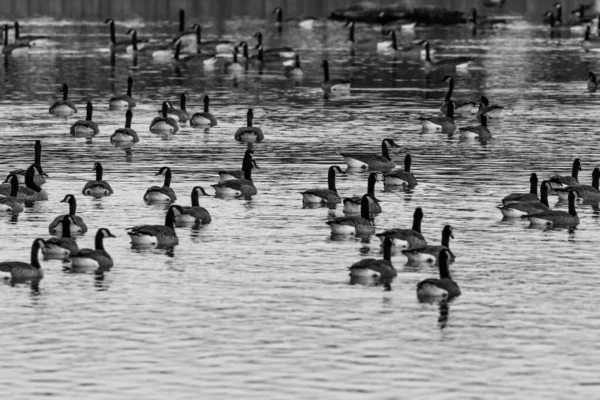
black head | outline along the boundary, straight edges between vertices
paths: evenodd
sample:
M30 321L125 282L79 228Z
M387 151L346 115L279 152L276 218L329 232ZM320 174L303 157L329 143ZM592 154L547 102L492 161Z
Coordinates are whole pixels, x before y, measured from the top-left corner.
M577 157L574 161L574 165L576 169L577 168L580 172L582 170L581 165L580 159L578 158Z
M105 21L105 24L113 24L114 22L115 21L111 18L107 18Z
M489 101L486 96L483 96L483 94L480 98L480 103L485 106L488 106L489 105Z
M155 174L155 176L162 175L166 175L167 173L171 173L171 171L169 167L164 166L162 167L161 167L159 171Z
M68 194L59 202L64 203L71 203L75 198L72 194Z
M538 178L536 173L532 173L530 177L530 182L534 183L535 182L537 186Z
M589 79L594 83L596 83L596 78L595 74L591 71L589 73Z
M101 163L97 162L95 164L94 162L93 171L99 170L97 169L101 169L103 168Z
M454 238L453 233L453 229L451 225L446 225L443 229L443 233L446 234L448 234L453 240Z
M321 67L328 67L328 62L327 60L323 60L321 64Z
M385 140L383 141L387 143L389 147L399 147L393 139L388 138L384 139Z
M594 168L592 175L593 178L597 178L600 177L600 168Z
M559 2L555 2L553 6L554 6L554 8L560 9L562 7L560 3Z
M16 180L18 185L18 179L17 175L13 174L9 174L3 183L12 183L13 180Z
M199 186L195 186L193 189L193 192L196 192L198 195L209 196L208 194L203 187Z
M96 236L96 237L109 238L117 238L106 228L100 228L97 233Z
M175 216L183 214L184 211L182 207L178 205L171 205L168 210L168 214L170 212L174 214Z
M275 7L272 12L274 14L278 14L282 13L282 8L280 7Z
M128 35L137 34L137 31L134 29L132 28L128 30L127 33Z
M418 207L415 210L414 214L414 218L417 219L422 219L424 215L422 208Z
M454 80L453 76L447 75L442 79L442 82L449 82Z
M68 85L69 84L63 83L60 88L58 92L61 93L65 93L63 92L68 91Z

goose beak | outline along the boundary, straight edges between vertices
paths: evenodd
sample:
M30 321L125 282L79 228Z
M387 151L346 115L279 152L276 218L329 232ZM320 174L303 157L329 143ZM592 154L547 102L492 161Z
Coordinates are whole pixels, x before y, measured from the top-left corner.
M42 173L41 175L45 177L51 177L46 173Z
M64 203L67 201L64 199L59 202Z

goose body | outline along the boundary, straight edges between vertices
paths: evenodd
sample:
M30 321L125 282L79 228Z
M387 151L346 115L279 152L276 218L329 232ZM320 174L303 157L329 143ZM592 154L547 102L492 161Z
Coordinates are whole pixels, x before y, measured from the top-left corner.
M253 161L253 149L247 149L242 162L242 166L240 170L221 170L218 172L219 176L219 182L235 179L244 179L244 168L249 165L249 162ZM257 167L255 162L252 166Z
M154 118L149 127L150 132L155 133L166 133L173 134L178 132L179 126L177 122L172 118L168 116L168 110L169 106L168 102L163 102L162 109L162 115Z
M370 202L375 200L371 195L367 194L362 196L361 203L361 213L360 217L356 216L340 217L326 222L330 227L332 235L352 235L354 234L363 236L367 235L371 235L375 233L375 227L370 217Z
M9 194L5 196L0 196L0 211L8 211L14 214L20 213L24 211L24 206L22 201L17 198L19 184L17 176L13 174L9 174L5 182L11 183L10 184L11 189Z
M210 186L215 189L217 196L225 197L250 196L257 194L257 188L255 187L251 177L252 169L256 164L254 163L252 159L245 159L243 165L244 175L244 179L238 179L226 180Z
M600 193L599 189L600 177L600 168L594 168L592 175L592 185L582 185L578 184L573 186L569 186L555 189L559 199L564 201L567 200L570 193L574 193L576 200L579 199L590 202L600 202Z
M60 203L69 203L69 213L65 215L61 215L57 217L50 223L49 228L50 234L64 236L63 228L64 226L63 221L65 217L70 217L69 224L69 236L74 233L81 234L87 232L88 229L86 224L80 216L76 214L77 208L77 204L75 196L71 194L67 194Z
M204 208L199 205L199 195L209 196L201 186L197 186L192 189L191 196L191 207L182 206L182 210L181 214L176 217L176 222L184 224L189 223L195 223L199 222L204 225L210 223L212 220L210 213Z
M400 169L393 170L389 172L383 173L384 181L385 186L399 186L411 188L415 187L418 183L417 178L409 171L411 170L412 158L410 154L406 154L404 162L404 170Z
M579 158L575 158L573 162L571 176L554 175L548 179L551 189L560 188L566 186L574 186L579 185L578 176L579 171L581 171L581 163Z
M341 167L337 166L330 166L328 172L328 189L319 188L311 189L305 191L301 193L303 198L303 203L310 204L320 203L329 204L336 204L341 203L341 199L337 192L335 179L336 173L342 173Z
M325 94L342 94L349 93L351 84L350 80L346 79L330 79L329 74L329 64L327 60L323 60L322 65L323 70L324 74L324 80L322 85L322 89Z
M383 140L381 145L382 151L381 155L374 153L340 153L344 157L349 168L368 169L374 171L388 171L395 167L395 163L391 159L388 147L398 147L394 140L388 138Z
M261 129L256 127L252 127L253 121L253 109L249 109L247 113L247 126L239 128L236 132L234 136L235 140L243 142L260 142L264 140L264 135Z
M19 42L8 44L8 37L9 25L5 24L3 28L4 37L2 50L2 54L7 55L18 56L25 55L29 54L30 47L29 43L19 43Z
M438 298L438 297L450 299L460 296L461 292L459 286L451 279L449 271L449 266L450 252L446 249L442 249L439 253L439 263L438 261L440 277L439 279L431 278L420 281L417 285L417 297L421 300L426 300L430 298Z
M203 102L203 112L193 114L190 120L190 124L192 127L199 126L217 126L217 120L209 111L209 106L210 100L208 95L205 95Z
M390 229L376 235L382 243L388 237L393 238L393 247L402 250L411 250L427 246L427 242L421 233L421 224L423 217L423 210L419 207L414 211L412 229L404 229L398 228Z
M125 95L121 95L113 97L109 101L109 109L114 110L131 109L136 107L136 102L132 99L133 78L130 76L127 81L127 91Z
M92 120L93 110L93 106L91 102L88 102L86 106L86 119L76 121L70 128L70 135L77 137L83 137L88 138L96 135L99 133L99 129L97 123Z
M46 183L45 177L48 175L43 172L41 158L42 145L40 140L36 140L34 146L34 163L40 167L38 171L37 167L34 171L34 183L39 186L41 186ZM17 169L9 172L16 175L20 184L24 184L25 182L26 169Z
M502 201L503 205L507 205L513 203L527 203L532 202L536 203L540 201L537 195L537 189L538 179L536 174L532 172L530 179L530 193L513 193L503 198Z
M49 108L49 113L58 116L70 116L78 112L75 106L68 98L68 94L69 88L67 84L63 84L61 87L61 91L63 95L63 99L55 101Z
M497 207L502 213L504 218L520 218L528 215L550 210L548 202L548 181L543 181L540 186L540 198L539 202L519 203L512 203Z
M95 249L84 248L73 254L71 254L71 269L75 271L93 271L97 273L107 272L112 267L114 263L109 253L105 250L103 242L105 238L116 238L107 228L100 228L95 235Z
M429 263L433 264L438 262L439 255L442 250L448 250L448 263L454 262L455 258L454 254L449 249L450 238L454 239L453 233L453 229L450 225L446 225L442 231L442 238L441 245L430 245L410 250L402 251L407 257L409 262L418 263Z
M125 52L127 48L132 42L128 40L117 41L116 38L115 25L115 21L111 18L105 19L105 24L109 24L109 47L110 51L115 53L118 52Z
M384 241L383 248L383 259L378 259L368 258L355 263L349 268L351 278L361 278L374 279L383 284L386 290L391 290L391 284L398 274L391 261L391 254L392 240L389 238Z
M30 263L15 261L8 261L0 262L0 272L10 273L12 283L19 283L29 281L33 281L35 282L43 279L44 275L43 270L39 261L39 251L43 249L46 245L46 241L37 237L33 243L31 249Z
M470 126L459 128L459 137L462 139L477 139L481 141L487 141L492 139L492 134L487 126L488 118L486 114L482 114L480 118L481 124L474 126Z
M71 254L76 254L79 250L77 243L71 238L70 227L73 221L70 215L63 216L61 221L62 227L62 237L53 237L47 240L45 248L41 249L46 259L68 259Z
M47 192L34 182L35 173L42 174L40 165L33 164L27 168L25 178L25 186L19 186L17 193L16 198L24 202L39 201L43 201L48 200L48 196ZM0 185L0 195L9 197L13 189L12 183L7 179L4 184Z
M368 185L367 192L370 196L369 201L369 214L378 214L382 212L382 209L378 199L375 198L374 188L377 181L377 173L370 173L368 179ZM356 196L352 197L343 199L344 206L343 210L345 214L358 214L361 212L361 208L362 196Z
M591 92L595 92L597 87L597 83L595 73L590 71L589 74L589 78L587 82L588 91Z
M139 142L139 137L136 131L131 128L132 116L132 110L127 110L126 114L126 118L125 127L116 129L110 137L110 142L119 144L120 143L135 143Z
M158 173L155 174L155 176L162 175L164 176L164 183L162 187L157 186L153 186L148 189L144 195L143 199L147 202L152 202L175 201L177 197L174 191L170 186L172 175L171 169L168 167L161 167Z
M132 228L128 228L128 234L132 241L132 245L135 247L172 247L180 243L174 228L175 219L179 217L184 212L181 206L173 205L168 208L164 225L140 225Z
M447 112L446 116L440 117L420 117L422 124L422 129L424 132L439 131L443 133L450 133L454 132L458 128L454 120L454 112L455 104L453 101L449 101L447 105Z
M92 181L88 181L82 190L82 194L88 196L97 197L95 198L109 196L113 194L113 190L109 183L102 179L103 175L103 168L101 163L95 163L93 168L96 172L96 180Z
M579 225L579 219L575 207L575 192L569 192L568 199L569 203L568 212L557 210L551 210L529 215L528 218L532 226L533 225L560 226L566 226L573 227Z
M167 116L168 116L176 120L180 125L184 125L188 123L190 119L190 117L186 109L187 98L189 98L185 92L180 95L180 108L178 109L170 106L167 110ZM161 111L158 113L162 113L162 109Z

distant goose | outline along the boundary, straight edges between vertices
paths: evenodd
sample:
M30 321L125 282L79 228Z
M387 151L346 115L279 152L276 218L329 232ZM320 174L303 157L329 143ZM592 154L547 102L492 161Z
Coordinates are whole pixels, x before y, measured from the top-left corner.
M377 42L377 52L388 53L397 52L398 50L397 42L397 38L395 30L390 30L383 33L390 38L380 42Z
M449 248L450 238L454 239L452 226L446 225L442 231L442 236L441 245L430 245L415 249L403 251L403 252L407 257L409 262L419 262L436 263L442 250L448 250L448 263L454 262L455 256Z
M503 205L507 205L513 203L518 203L539 202L539 199L537 195L537 191L538 179L536 174L532 172L530 179L530 193L513 193L503 198L502 201Z
M393 246L401 250L410 250L427 246L427 242L421 233L421 224L423 217L423 210L419 207L414 210L412 229L404 229L398 228L390 229L376 235L383 244L384 238L391 237L393 240Z
M76 253L71 255L71 270L91 270L97 273L101 273L109 270L114 265L112 258L106 250L105 250L103 242L105 238L116 238L107 228L100 228L95 235L95 248L93 249L85 248L81 249Z
M254 151L251 149L246 149L244 157L242 163L242 169L238 170L222 170L218 172L219 176L219 183L227 180L238 179L242 179L244 176L244 167L250 165L249 161L253 161L253 155ZM259 167L254 166L257 168Z
M223 64L224 65L227 72L231 74L236 75L243 73L248 65L246 62L244 67L239 61L238 57L237 48L232 52L233 56L232 61L230 61L226 59ZM204 66L207 67L207 65L205 62ZM218 59L221 57L217 57Z
M36 238L33 243L31 249L30 263L15 261L8 261L0 262L0 271L11 274L11 283L20 283L30 281L38 282L45 277L39 261L39 251L46 247L46 241L40 238Z
M252 180L252 169L255 165L258 168L252 159L245 159L243 165L244 175L244 179L233 179L220 182L211 186L215 189L217 196L251 196L257 194L257 190Z
M18 21L14 21L15 38L14 43L21 45L27 45L31 47L46 47L55 46L59 44L59 43L51 39L47 36L35 36L31 35L23 36L20 35L20 25Z
M568 226L573 227L579 225L579 218L576 211L575 204L575 194L572 190L568 195L568 212L557 210L550 210L528 215L528 219L532 225Z
M248 142L260 142L264 140L264 135L261 129L257 127L253 127L253 109L249 108L247 114L247 126L239 128L236 132L234 136L235 140L239 141Z
M108 182L103 180L103 168L100 162L95 163L93 168L96 172L96 180L87 182L82 191L84 195L88 196L97 197L95 198L109 196L113 194L113 190Z
M191 46L195 45L197 40L197 36L196 25L194 25L191 29L185 30L185 10L181 9L179 11L179 33L177 37L172 42L180 41L184 46Z
M348 48L351 55L354 55L356 50L355 35L355 25L354 21L347 20L346 26L349 26L348 43Z
M447 111L446 116L440 117L418 117L422 122L422 130L426 132L429 131L440 131L443 133L450 133L454 132L458 128L454 120L454 111L455 105L454 101L450 101L447 105Z
M404 170L400 169L395 169L390 171L383 174L384 180L384 185L389 186L401 186L411 188L415 187L418 183L416 177L410 172L411 170L412 158L410 154L406 154L404 161Z
M175 229L175 219L184 213L182 207L177 205L171 205L167 212L164 225L139 225L132 228L128 228L129 232L128 233L132 241L132 245L135 247L172 247L178 244L179 242Z
M184 224L189 223L194 223L199 222L202 224L209 224L212 220L210 214L207 210L199 205L199 195L208 196L205 190L201 186L197 186L192 189L191 196L191 207L182 207L183 212L176 217L176 222Z
M382 140L381 146L382 150L382 154L381 155L374 153L340 153L344 157L349 168L354 168L367 169L377 171L385 171L390 170L395 167L395 163L390 158L388 147L399 147L394 141L395 140L388 138Z
M478 105L475 101L465 102L464 101L458 104L454 101L454 113L461 115L467 115L476 113L478 110ZM444 102L440 110L442 113L447 114L447 108L452 96L455 85L453 76L446 75L442 81L447 81L449 85L447 93L445 97Z
M300 55L296 55L293 62L292 66L286 66L285 74L289 77L299 79L303 77L303 71L301 67Z
M316 203L335 204L341 203L341 199L337 192L335 179L336 175L336 172L341 173L343 172L339 166L330 166L328 172L328 188L326 189L319 188L307 190L301 193L303 197L303 203L307 203L312 204Z
M139 142L139 138L137 132L131 128L132 118L132 111L127 109L126 116L125 128L118 128L110 137L111 143L129 143L127 142L135 143Z
M589 74L589 78L587 82L588 91L591 92L595 92L597 87L597 83L595 74L593 73L595 72L590 71Z
M71 236L70 228L72 219L69 215L64 215L61 220L62 228L62 237L52 237L46 241L46 247L42 249L45 259L58 259L65 260L69 258L71 254L76 254L79 250L78 246Z
M292 18L288 18L284 21L287 23L293 23L297 24L300 28L307 29L312 29L316 19L315 17L294 17ZM272 13L276 15L276 19L275 26L280 27L284 24L283 15L283 11L281 7L275 7Z
M24 206L22 201L17 198L19 187L19 182L17 176L13 174L9 174L4 183L10 183L10 187L11 189L7 196L0 196L0 211L9 211L15 214L20 213L24 211Z
M125 95L121 95L113 97L109 101L109 110L131 109L136 107L136 102L132 98L133 78L130 76L127 81L127 91Z
M217 126L217 120L209 111L209 104L210 100L208 95L204 95L203 106L204 104L203 112L193 114L190 120L190 124L192 127L201 126Z
M460 296L461 292L459 287L452 279L450 275L448 263L451 256L449 250L444 249L439 252L439 263L438 261L440 278L439 279L429 278L422 281L417 284L417 297L422 301L431 298L435 298L439 297L443 298L450 299Z
M569 186L555 189L556 192L561 201L568 200L569 193L573 192L575 195L575 199L580 199L584 201L593 202L600 202L600 193L599 189L600 177L600 168L594 168L592 175L592 185L582 185L578 184L574 186Z
M489 101L486 96L481 96L480 101L479 108L476 114L477 120L480 120L481 116L485 114L490 118L495 119L503 119L504 107L494 104L490 105Z
M456 70L454 69L464 70L468 68L473 59L469 57L458 57L440 60L435 62L431 60L431 54L430 45L429 41L425 40L421 42L425 47L425 67L429 69Z
M581 165L580 159L576 158L573 162L572 167L572 171L571 176L567 176L555 175L549 178L550 188L554 190L554 189L559 188L566 186L574 186L579 184L578 177L578 173L582 170Z
M383 247L383 258L382 260L370 258L361 260L355 263L349 268L351 278L369 278L377 279L379 283L383 284L386 291L390 291L392 282L397 275L397 271L396 270L391 262L391 252L392 242L391 238L387 238L384 242Z
M370 196L369 200L374 199L369 204L369 210L370 214L377 214L382 212L382 209L378 199L376 199L374 191L375 184L378 180L377 173L369 173L368 181L368 185L367 192ZM343 211L347 214L357 214L361 212L362 200L362 196L356 196L352 197L343 199L344 206Z
M532 214L544 211L550 210L548 202L548 188L549 184L548 181L542 181L540 188L540 202L518 203L512 203L497 207L502 213L504 218L520 218Z
M2 50L2 54L7 55L11 55L16 56L25 55L29 53L30 48L29 44L19 43L14 43L8 44L8 37L9 25L5 24L3 28L4 37Z
M49 113L59 116L69 116L75 114L77 110L74 104L68 99L68 95L69 89L68 85L66 83L61 86L60 92L64 95L62 100L58 100L53 103L49 109Z
M41 157L42 146L40 140L36 140L34 146L34 164L38 165L41 168L34 170L34 183L39 186L41 186L46 183L45 177L49 176L43 172ZM17 175L20 184L24 184L25 182L26 169L18 169L11 171L11 173Z
M290 47L279 47L277 48L264 48L263 53L265 56L271 54L277 54L284 58L294 58L296 54L295 50ZM263 45L263 36L261 32L258 32L253 36L257 38L257 45L254 47L257 49Z
M329 64L327 60L323 60L322 65L324 76L324 80L322 85L322 89L325 94L349 93L351 84L350 80L346 79L330 79L329 72Z
M164 175L164 182L162 187L157 186L153 186L148 189L147 190L143 197L144 201L149 202L175 201L177 197L174 191L170 186L172 175L171 168L164 166L160 168L159 172L155 174L155 176Z
M126 52L129 54L134 54L140 51L151 51L151 49L156 49L156 46L165 46L161 43L152 43L147 39L142 39L138 38L136 29L129 29L127 32L128 35L131 35L131 43L126 48Z
M79 215L76 215L77 209L77 204L75 196L71 194L67 194L60 203L69 203L69 213L57 217L50 223L49 228L49 233L55 235L64 235L63 228L63 224L62 224L64 217L71 217L70 233L84 234L88 230L87 226L83 220Z
M76 121L70 128L70 132L72 136L79 137L84 137L88 138L98 134L99 130L97 123L92 120L93 106L91 102L88 102L86 106L86 119Z
M202 52L223 53L229 53L233 51L234 47L234 43L228 40L221 39L205 41L202 40L202 27L198 24L194 24L191 29L182 33L172 41L172 43L181 45L182 49L188 52L194 52L198 53Z
M480 116L481 125L474 126L470 126L459 128L459 137L462 139L477 139L481 141L487 141L492 139L492 134L488 128L488 117L485 113Z
M165 133L173 134L179 132L179 126L177 122L173 118L168 116L169 103L165 101L162 105L162 109L161 116L154 118L149 127L150 132L155 133Z
M38 164L33 164L27 168L25 178L25 186L19 186L16 198L24 202L41 201L49 200L47 192L34 182L35 173L42 174L41 168ZM11 180L7 178L4 185L0 185L0 195L9 196L12 191L12 184L6 184Z
M191 119L186 109L187 98L188 98L187 94L184 91L180 96L180 108L178 109L172 106L168 108L167 113L168 116L176 120L179 124L184 125ZM162 114L162 110L158 112Z
M124 52L130 44L130 40L125 40L117 42L116 38L115 27L115 21L111 18L105 19L105 24L109 24L110 40L109 47L112 52Z
M551 31L555 32L557 31L562 32L569 31L570 29L568 25L562 23L562 19L558 19L557 16L560 16L560 12L558 12L556 17L552 12L553 11L549 11L544 14L544 21L547 22L549 27Z
M404 31L409 32L413 32L417 24L416 20L406 19L399 19L394 15L390 14L388 11L381 11L378 15L379 23L380 21L382 31L393 28L398 28ZM393 16L394 20L390 21L389 16Z
M371 235L375 233L375 227L370 216L370 202L377 201L369 194L362 195L361 204L361 216L351 216L335 218L332 220L325 222L330 226L332 235L350 235L354 234L362 236Z
M504 18L489 17L480 19L478 16L477 9L472 7L471 12L471 19L472 27L476 29L501 29L506 28L510 21Z

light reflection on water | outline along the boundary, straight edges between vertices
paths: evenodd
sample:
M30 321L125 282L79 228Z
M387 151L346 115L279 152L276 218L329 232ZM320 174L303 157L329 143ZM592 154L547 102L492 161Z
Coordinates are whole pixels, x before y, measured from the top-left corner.
M553 40L539 27L471 36L467 29L417 30L417 37L428 37L441 55L473 54L477 67L457 77L455 97L469 99L481 93L509 107L504 120L489 124L495 138L486 145L434 133L420 133L419 116L436 114L447 87L436 74L425 74L418 59L395 59L375 54L376 30L357 26L358 47L354 58L346 52L346 29L334 23L306 35L268 32L267 45L288 44L300 49L305 75L300 87L286 78L278 67L267 67L261 76L253 71L234 80L229 75L202 72L202 67L152 62L149 58L118 55L112 67L109 52L96 50L106 39L106 26L65 24L46 28L71 41L58 51L7 59L2 70L0 119L7 121L0 139L4 171L25 166L32 158L33 138L41 138L50 200L28 209L14 221L6 214L0 224L1 259L27 259L34 237L47 237L48 222L67 209L59 200L73 192L90 232L78 239L81 247L92 247L94 232L106 226L118 237L104 242L116 265L105 277L64 272L60 261L44 262L46 274L37 295L24 286L0 288L5 344L0 351L3 389L10 398L44 393L101 398L139 395L147 397L253 397L389 397L392 392L411 398L460 394L462 398L578 396L596 391L600 350L594 335L599 327L594 295L599 216L598 208L579 206L581 223L575 231L530 229L523 221L503 221L495 206L507 193L527 190L529 174L568 174L574 157L582 158L581 180L587 183L599 161L595 130L598 99L584 90L587 71L599 68L595 57L581 53L578 35ZM339 153L352 149L379 152L384 137L393 137L402 148L391 153L398 166L409 151L419 184L413 191L375 189L385 211L376 218L377 230L410 226L415 206L424 208L424 237L438 244L444 224L454 226L453 250L458 257L451 269L464 294L448 306L417 303L415 283L438 272L426 266L404 266L404 256L393 258L399 274L392 291L349 284L347 267L362 257L382 257L377 239L332 238L326 220L343 214L337 209L303 207L299 191L325 185L329 165L345 166ZM206 227L177 229L181 244L172 250L132 250L124 229L142 223L163 224L165 205L144 205L143 191L162 180L154 175L163 164L171 167L179 205L190 205L190 189L198 184L211 192L220 169L238 169L246 146L232 139L248 108L254 108L256 126L262 127L267 139L255 146L257 195L248 200L201 197L199 203L210 211L214 221ZM164 99L176 100L183 90L190 96L189 110L200 110L205 92L211 96L211 110L220 124L208 130L186 128L168 139L149 133L148 125ZM107 137L124 123L124 113L108 111L107 99L124 91L128 75L135 78L133 127L141 139L128 153L111 145ZM84 115L84 97L93 99L101 134L89 142L68 136L69 124ZM351 96L322 99L320 62L330 59L332 75L353 77ZM61 82L68 82L79 111L76 118L51 118L47 112ZM104 165L104 176L116 194L99 200L79 195L97 160ZM354 172L337 176L337 188L343 197L364 193L367 173ZM261 21L228 22L230 38L247 39L265 26ZM158 37L170 37L172 27L145 25ZM552 207L567 208L552 197ZM460 127L474 122L463 117Z

